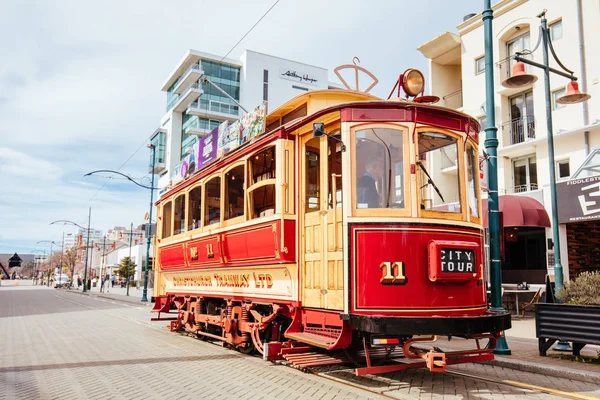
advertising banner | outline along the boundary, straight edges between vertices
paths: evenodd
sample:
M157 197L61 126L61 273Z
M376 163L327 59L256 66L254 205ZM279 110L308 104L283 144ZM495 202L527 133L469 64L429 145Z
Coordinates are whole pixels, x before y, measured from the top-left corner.
M564 182L560 182L556 184L559 223L578 222L596 220L600 220L600 176L595 176L591 177L571 180Z
M199 170L203 168L209 164L216 159L217 155L217 148L218 134L219 128L217 127L208 134L198 141L195 146L195 151L197 155L197 169Z

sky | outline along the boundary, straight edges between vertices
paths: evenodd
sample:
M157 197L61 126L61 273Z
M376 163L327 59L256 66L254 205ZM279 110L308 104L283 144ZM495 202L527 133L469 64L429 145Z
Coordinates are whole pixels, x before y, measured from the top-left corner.
M74 226L50 223L57 220L69 220L86 227L91 206L91 227L105 232L112 227L142 224L150 203L150 192L114 175L82 176L97 169L118 170L149 186L149 137L158 127L166 106L166 94L159 89L189 48L224 56L276 0L183 1L177 0L55 0L0 0L0 232L0 253L49 251L49 243L35 244L43 240L60 242L62 233L76 232ZM348 63L355 57L381 81L370 93L386 98L400 73L410 67L421 69L428 77L428 62L416 47L447 31L454 32L465 14L482 12L483 2L470 0L303 0L280 0L271 11L227 57L237 59L247 49L326 68L330 74L330 81L338 81L332 71L336 66Z

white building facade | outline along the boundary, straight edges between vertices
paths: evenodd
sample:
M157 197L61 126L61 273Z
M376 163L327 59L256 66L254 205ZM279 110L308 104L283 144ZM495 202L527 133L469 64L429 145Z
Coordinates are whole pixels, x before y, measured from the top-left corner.
M77 245L81 246L85 246L88 238L87 235L87 229L80 229L75 233L65 233L64 238L64 245L65 249L69 249ZM91 228L89 238L90 243L92 242L96 242L102 238L103 234L102 230L98 230Z
M588 156L593 165L594 150L600 148L600 57L595 39L600 36L600 3L596 1L578 0L501 0L493 6L494 15L493 24L495 111L498 141L498 183L500 195L530 196L543 204L549 216L552 216L547 138L546 105L543 70L528 66L526 71L538 77L536 82L523 89L507 89L500 83L512 74L515 52L534 48L540 35L540 19L535 17L545 9L553 45L558 57L579 79L580 89L593 97L585 103L563 106L555 101L565 93L565 86L569 80L551 73L550 77L556 178L559 184L570 180ZM417 48L430 60L429 80L431 93L441 97L440 105L457 109L478 118L482 126L479 148L484 149L485 133L485 99L484 28L481 14L469 14L457 27L457 33L446 32ZM514 283L525 281L541 284L546 274L553 275L553 253L551 228L543 226L504 226L502 253L503 282ZM597 203L598 220L570 221L560 218L560 251L565 279L572 278L581 270L599 268L598 242L587 246L581 243L582 232L600 232L600 202ZM542 48L538 48L529 58L539 63L543 62ZM550 67L560 68L550 55ZM559 209L564 200L559 197Z
M159 189L165 188L176 181L180 172L178 168L183 158L190 153L192 147L198 139L206 135L225 121L233 122L239 119L245 112L240 106L250 111L266 102L267 112L274 109L288 100L306 91L317 89L325 89L329 87L327 69L247 50L241 56L239 61L193 50L189 50L163 84L162 89L167 95L167 106L165 115L161 118L160 125L151 139L156 149L154 173L158 174L157 185ZM235 101L222 93L222 90L232 97ZM205 78L213 84L205 82Z

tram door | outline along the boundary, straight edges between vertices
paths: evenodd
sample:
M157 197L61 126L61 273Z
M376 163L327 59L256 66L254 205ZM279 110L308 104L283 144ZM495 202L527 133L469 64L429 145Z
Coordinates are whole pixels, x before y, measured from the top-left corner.
M302 174L301 185L303 217L302 255L303 259L301 265L303 277L302 300L303 306L339 310L343 310L343 279L342 220L342 171L340 142L327 137L315 138L307 134L302 141ZM339 130L331 135L339 134Z

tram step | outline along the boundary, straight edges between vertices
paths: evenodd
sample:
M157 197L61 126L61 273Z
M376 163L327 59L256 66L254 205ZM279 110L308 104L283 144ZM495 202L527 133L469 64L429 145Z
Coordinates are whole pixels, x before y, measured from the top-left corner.
M284 358L295 366L299 368L305 368L319 366L343 364L350 364L351 362L347 357L335 355L318 353L316 352L308 352L306 353L284 354L283 357Z
M285 336L289 339L308 344L325 349L329 349L336 342L337 338L311 333L303 332L294 332L292 333L287 333Z

